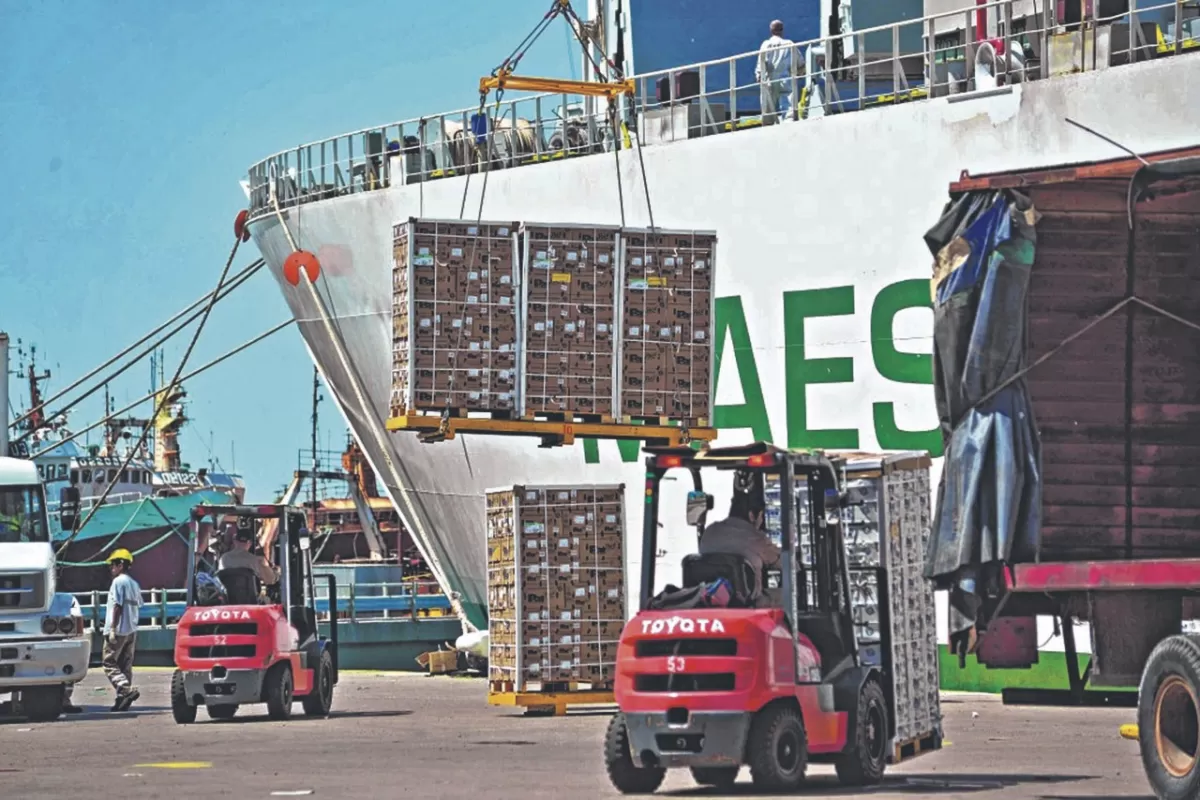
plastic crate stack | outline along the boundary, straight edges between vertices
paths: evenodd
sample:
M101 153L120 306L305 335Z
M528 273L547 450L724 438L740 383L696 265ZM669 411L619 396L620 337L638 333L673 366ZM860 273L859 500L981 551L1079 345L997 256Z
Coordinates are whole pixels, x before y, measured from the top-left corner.
M898 741L906 741L941 729L935 600L932 585L923 578L924 557L931 524L929 458L925 453L864 454L829 454L842 461L842 485L845 496L841 515L851 586L851 610L863 662L884 667L893 678ZM811 568L813 563L810 529L807 479L796 480L796 504L800 537L798 557L800 567ZM765 487L766 526L775 544L781 545L779 481L768 480ZM885 576L891 653L883 651L880 575ZM809 604L815 600L809 581Z

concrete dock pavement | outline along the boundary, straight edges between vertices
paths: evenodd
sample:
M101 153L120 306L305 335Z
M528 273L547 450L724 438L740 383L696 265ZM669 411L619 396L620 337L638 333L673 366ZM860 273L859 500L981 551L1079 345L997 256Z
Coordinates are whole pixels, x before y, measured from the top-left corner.
M396 673L343 673L330 719L305 719L297 703L292 721L268 721L264 706L243 707L233 721L213 722L201 711L194 725L176 726L169 711L169 669L142 669L134 674L143 696L128 714L107 712L113 694L98 671L92 671L74 694L86 713L43 725L10 720L0 724L0 797L74 800L99 792L119 798L186 798L355 797L598 798L619 796L607 782L601 750L608 712L572 713L562 718L525 718L515 709L488 707L483 680ZM947 746L941 751L889 769L884 785L859 794L873 798L969 798L976 800L1056 800L1087 797L1120 800L1151 797L1134 743L1120 737L1119 726L1132 721L1131 710L1014 708L989 695L948 694L943 697ZM830 766L812 766L806 798L855 796L839 786ZM658 794L679 797L722 797L695 785L686 771L672 771ZM753 795L748 770L743 770L734 796Z

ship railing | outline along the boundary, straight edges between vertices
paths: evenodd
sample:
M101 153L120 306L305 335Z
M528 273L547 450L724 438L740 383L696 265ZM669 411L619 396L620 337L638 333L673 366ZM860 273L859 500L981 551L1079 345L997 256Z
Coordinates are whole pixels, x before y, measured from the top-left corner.
M636 97L622 100L614 127L604 100L569 94L520 95L488 104L482 116L478 106L360 130L278 152L250 168L247 182L252 216L273 211L273 197L282 208L396 186L631 148L635 132L640 143L650 146L878 107L944 97L952 103L1011 90L1012 84L1072 73L1093 71L1200 49L1200 0L1130 0L1130 12L1066 25L1055 23L1055 5L1047 0L994 0L981 4L791 45L791 72L772 84L783 102L768 97L764 114L764 86L757 80L758 51L636 76ZM976 18L981 11L988 18L987 41L976 41ZM630 101L636 106L638 130L630 132L625 124Z
M112 493L105 500L104 505L110 505L127 502L134 502L149 496L149 492L130 491L132 492ZM90 496L79 500L79 510L84 511L89 510L96 505L100 498L96 496ZM61 501L57 500L49 500L46 505L47 511L51 516L60 515Z
M423 618L431 615L440 616L450 613L450 601L435 581L413 581L357 583L338 586L335 608L339 621L366 622ZM139 629L162 629L175 627L186 609L186 591L182 589L148 589L142 591L142 604L139 611ZM108 591L73 593L90 630L101 631L107 616ZM330 602L326 586L317 586L315 605L319 621L328 621L330 617Z

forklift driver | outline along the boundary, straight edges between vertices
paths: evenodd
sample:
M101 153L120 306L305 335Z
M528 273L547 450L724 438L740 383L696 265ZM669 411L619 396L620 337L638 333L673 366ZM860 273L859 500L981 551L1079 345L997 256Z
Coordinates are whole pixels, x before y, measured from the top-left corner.
M739 471L734 477L734 491L728 518L707 526L700 539L699 554L728 554L740 556L751 565L755 578L753 590L753 599L765 598L768 605L779 606L782 601L778 590L763 591L763 572L765 568L778 568L781 561L781 551L764 531L765 505L760 476L752 472Z
M257 576L264 586L271 586L276 584L279 579L278 570L268 564L265 556L252 553L251 548L254 537L252 528L239 527L234 535L233 548L221 556L218 569L222 570L240 568L248 568L254 570Z

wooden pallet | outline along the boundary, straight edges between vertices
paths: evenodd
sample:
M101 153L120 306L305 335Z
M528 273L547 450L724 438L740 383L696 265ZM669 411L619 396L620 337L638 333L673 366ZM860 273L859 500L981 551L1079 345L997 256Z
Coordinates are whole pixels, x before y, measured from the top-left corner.
M539 421L582 424L613 424L619 421L611 415L578 413L569 411L561 412L538 411L520 418L524 421Z
M489 686L488 705L519 707L525 708L524 716L565 716L569 706L610 706L616 703L610 684L556 683L544 684L540 691L515 691L514 681L490 681Z
M422 442L431 443L452 440L459 432L507 436L537 437L542 439L541 447L552 447L570 445L578 438L637 440L654 447L679 447L695 442L709 442L717 437L716 428L686 428L673 425L626 424L618 422L581 423L497 418L485 416L418 414L403 414L390 417L385 425L391 432L408 431L417 433Z
M921 755L941 749L942 745L942 735L935 731L920 736L896 742L892 756L892 763L897 764L917 757Z

